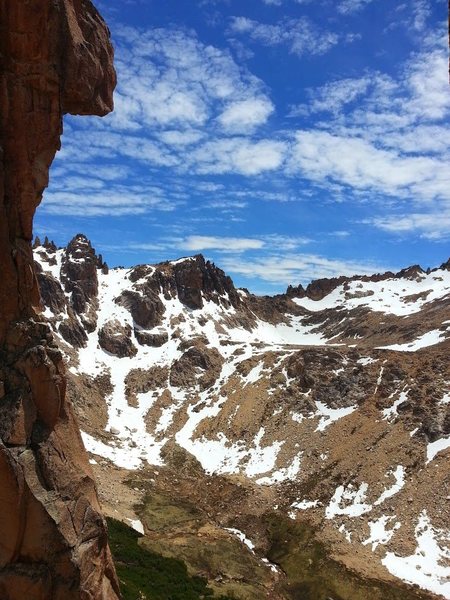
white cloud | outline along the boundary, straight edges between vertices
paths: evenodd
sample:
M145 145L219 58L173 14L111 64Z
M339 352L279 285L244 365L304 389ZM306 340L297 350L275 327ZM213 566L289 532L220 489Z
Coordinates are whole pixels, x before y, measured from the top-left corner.
M412 14L413 18L412 25L416 31L422 32L426 27L428 19L431 14L431 8L429 0L413 0L412 5Z
M345 230L338 230L331 232L329 235L339 238L345 238L350 236L351 234L349 231Z
M406 72L406 84L409 89L411 99L406 108L413 118L418 121L443 119L450 114L450 96L448 86L448 55L439 48L422 54L419 59L411 62Z
M270 247L279 251L288 251L290 252L302 246L310 244L312 241L311 239L304 237L296 237L276 234L272 234L264 237L266 246Z
M81 162L90 162L95 159L100 160L108 160L128 158L146 164L161 166L172 167L178 164L179 160L176 155L172 153L161 144L143 135L116 132L112 129L93 129L75 131L65 138L62 149L58 154L58 158L63 158L68 164L72 161Z
M243 209L248 207L248 203L243 201L229 200L231 199L224 199L214 200L207 203L206 207L210 209L218 209L224 212L231 212L231 211Z
M246 34L253 40L268 46L284 45L288 46L290 52L300 57L306 54L315 55L319 55L324 54L339 42L339 35L334 32L323 30L318 27L306 17L302 17L297 19L291 19L285 18L274 24L263 23L244 17L233 17L231 21L230 29L232 33L239 34Z
M152 167L166 167L203 174L238 173L250 177L279 168L284 161L285 145L283 141L258 138L256 129L266 124L275 107L267 94L264 83L234 61L229 51L201 43L194 33L175 29L154 29L142 32L132 28L123 28L118 31L117 65L119 80L115 112L101 121L88 119L71 132L69 127L61 155L68 161L77 160L129 159Z
M360 11L374 0L341 0L337 6L337 11L344 15L352 14Z
M400 4L395 8L396 14L388 29L391 30L400 27L405 28L409 33L418 34L426 33L426 29L428 24L428 20L432 13L430 0L410 0L409 2L405 2Z
M274 110L272 102L265 97L260 98L253 98L230 103L225 109L218 119L224 129L233 132L242 132L251 131L257 127L265 123Z
M291 252L307 244L311 243L311 240L303 237L294 237L275 234L268 234L268 235L249 237L216 236L208 235L190 235L183 237L168 237L164 239L158 244L158 248L172 249L176 248L181 251L186 252L197 252L214 251L219 252L224 255L231 254L251 254L254 256L255 251L261 251L261 256L268 252L279 251ZM154 244L132 244L131 247L135 249L152 249Z
M340 135L333 135L327 131L299 131L296 135L297 142L293 150L292 168L300 170L302 176L318 181L329 180L358 189L365 189L392 195L402 195L420 194L430 200L437 195L447 197L450 201L450 171L447 163L424 156L401 156L395 151L376 147L373 143L360 138Z
M66 192L62 191L48 192L44 203L41 209L42 213L54 215L82 217L104 216L108 215L113 216L135 215L142 214L155 210L165 211L174 211L176 202L144 192L135 192L131 189L113 192L109 190L105 191L85 190L81 189L77 192Z
M261 81L236 64L228 51L202 44L194 34L175 29L153 29L143 32L125 27L118 32L119 45L116 63L119 77L119 84L116 96L116 112L106 119L118 128L157 127L201 127L215 117L215 113L232 101L246 101L258 97L269 102L265 97Z
M400 214L377 217L368 222L385 231L401 235L407 233L413 233L423 238L431 240L446 240L450 238L450 206L447 205L438 211L434 209L430 212L413 212L406 214Z
M227 213L229 221L243 216L232 214L259 200L282 201L305 198L317 187L326 188L331 198L366 201L376 213L369 223L391 233L408 231L435 239L445 236L446 219L440 226L436 215L447 215L450 198L450 106L446 43L427 42L397 76L367 70L355 78L344 77L309 92L310 102L293 108L291 115L307 115L313 125L298 132L271 130L268 122L275 109L263 82L237 63L228 51L201 43L193 32L169 29L144 31L124 27L119 33L117 57L119 80L115 114L103 120L87 120L72 128L69 119L61 153L66 165L77 164L82 179L66 167L53 168L53 201L50 193L43 209L56 215L58 200L63 214L142 214L156 210L170 210L193 195L184 184L177 190L174 179L194 175L243 175L249 178L270 174L271 183L291 174L286 183L264 189L251 186L247 189L226 191L214 180L198 185L198 195L220 192L220 197L208 199L217 219ZM243 34L266 45L284 44L293 54L322 53L338 41L335 33L322 32L307 19L284 19L268 25L242 17L234 17L231 26L234 33ZM164 183L168 192L131 189L127 183L144 167L152 178L156 172L173 179ZM414 10L424 15L429 5L422 0L414 0ZM298 192L294 187L298 176L307 182ZM284 242L285 251L293 251L289 241ZM75 187L81 191L77 196L71 192ZM125 160L127 167L115 166Z
M216 140L207 142L193 152L187 159L195 165L198 173L207 174L239 173L248 176L257 175L269 171L279 169L284 161L287 145L283 142L268 140L253 141L242 137L236 137L228 139Z
M187 146L198 143L205 137L205 133L201 131L197 130L192 130L188 129L181 131L175 129L173 130L167 130L163 131L158 134L159 139L166 144L173 146Z
M448 124L450 113L450 96L448 86L448 61L445 41L435 41L431 46L427 44L422 52L414 54L398 77L394 78L378 72L368 73L359 78L338 80L316 90L310 90L311 103L294 108L293 115L312 115L327 111L331 116L325 121L318 121L314 128L297 132L289 167L292 171L329 189L331 194L336 194L336 185L341 187L340 199L351 194L371 203L378 215L366 222L391 233L402 235L409 233L436 240L448 237L448 220L450 197L450 130ZM355 98L358 104L351 104Z
M310 103L291 107L291 111L289 116L298 116L323 112L330 112L336 114L345 106L364 96L373 82L372 76L367 76L353 79L349 78L331 82L320 88L315 93L311 90L312 99Z
M305 284L315 279L334 277L341 275L370 274L377 272L384 272L391 269L373 263L356 261L336 260L313 254L298 254L274 255L246 258L240 256L233 258L224 257L220 265L227 272L261 280L276 285L282 284L287 285L300 283Z
M193 251L195 252L207 250L217 250L227 252L243 252L241 251L260 249L264 246L264 242L258 239L250 238L222 237L192 235L177 243L177 247L183 250Z

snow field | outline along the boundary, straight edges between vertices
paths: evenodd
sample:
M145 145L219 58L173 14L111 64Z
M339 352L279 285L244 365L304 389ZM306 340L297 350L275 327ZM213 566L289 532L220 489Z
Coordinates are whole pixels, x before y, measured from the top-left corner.
M450 292L450 272L439 269L427 275L422 273L417 279L389 279L377 282L355 280L350 282L345 286L349 289L344 289L344 285L339 286L320 301L315 301L308 298L295 298L294 302L300 306L312 312L339 308L350 310L363 306L367 307L374 311L401 316L410 315L420 311L426 303L446 297ZM418 294L422 295L412 301L410 299Z

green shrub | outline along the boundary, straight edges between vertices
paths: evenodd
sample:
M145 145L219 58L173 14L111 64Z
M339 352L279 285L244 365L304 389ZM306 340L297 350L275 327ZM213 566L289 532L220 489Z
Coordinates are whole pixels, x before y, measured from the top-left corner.
M115 562L117 574L119 579L124 600L234 600L228 596L221 596L217 598L207 584L207 580L201 577L189 575L185 564L180 560L164 557L139 546L138 540L141 535L123 523L109 517L108 522L110 547Z

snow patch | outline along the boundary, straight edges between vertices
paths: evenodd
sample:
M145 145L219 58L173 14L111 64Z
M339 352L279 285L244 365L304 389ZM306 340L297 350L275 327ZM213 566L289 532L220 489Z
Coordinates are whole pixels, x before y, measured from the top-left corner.
M433 460L438 453L450 448L450 436L448 436L435 441L431 443L427 444L427 464Z
M427 332L412 342L401 344L396 344L385 346L378 347L378 349L392 350L404 352L414 352L423 348L435 345L446 339L442 331L438 330L434 330Z
M357 405L353 406L344 408L334 409L328 407L323 403L319 401L315 401L317 412L312 416L321 417L318 425L315 431L323 431L330 425L334 422L344 417L349 415L357 409Z
M398 465L395 471L389 471L386 477L392 476L393 475L395 479L395 483L389 488L385 490L374 504L376 506L380 505L387 499L393 496L401 490L405 484L405 471L403 466Z
M364 545L372 544L372 551L374 551L378 546L387 544L392 538L396 530L398 530L401 526L401 522L395 522L392 529L388 530L385 528L389 521L395 520L396 516L386 516L385 515L374 521L369 521L370 537L361 543Z
M144 527L141 521L139 520L135 520L127 518L128 522L129 521L132 528L139 533L143 535L145 534Z
M225 528L225 530L231 533L237 537L238 537L241 542L245 545L253 552L255 547L255 546L251 541L243 532L238 529L234 528Z
M262 485L271 485L283 482L288 480L291 481L295 480L300 470L301 459L302 453L299 453L293 460L290 466L274 471L270 477L264 477L257 480L256 479L256 483Z
M382 412L384 420L388 420L390 422L394 420L398 415L398 409L404 402L408 400L408 396L407 391L402 391L398 399L394 401L391 407L386 408ZM395 393L390 396L391 399L395 394Z
M376 282L356 280L348 282L344 285L340 285L321 300L315 301L308 298L294 298L293 301L298 305L310 311L315 312L331 309L343 309L352 310L364 305L373 311L400 316L410 315L419 312L425 304L444 297L450 293L450 272L441 269L427 274L421 274L417 279L393 278ZM413 296L417 296L416 300L410 301Z
M381 562L391 574L411 584L416 584L421 588L443 596L450 600L450 568L449 564L450 554L450 537L449 532L433 528L427 513L424 509L420 516L415 531L417 546L414 554L406 557L399 556L392 552L388 552Z
M255 383L260 380L264 369L264 363L260 362L252 369L251 370L245 378L243 378L244 384L244 386Z
M352 483L346 487L342 485L337 488L329 504L326 509L325 513L326 519L332 519L338 515L345 515L351 517L358 517L372 510L372 506L365 503L365 502L368 485L369 484L362 482L357 490Z

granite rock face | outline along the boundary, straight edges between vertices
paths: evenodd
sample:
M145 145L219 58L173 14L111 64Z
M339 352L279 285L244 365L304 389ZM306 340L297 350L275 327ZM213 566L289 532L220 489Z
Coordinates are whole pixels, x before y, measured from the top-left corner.
M97 256L89 240L83 234L78 234L70 242L62 259L61 270L61 279L65 291L69 296L68 311L70 320L74 322L73 313L78 315L81 325L88 334L96 329L98 302L98 283L97 268L104 267L101 257Z
M0 263L2 284L0 296L0 597L9 600L117 599L120 595L108 547L105 524L101 514L92 473L72 410L65 394L66 382L61 354L56 347L49 329L38 314L39 294L31 250L33 216L48 182L49 167L59 147L63 113L104 115L112 109L112 93L115 83L112 49L107 28L90 0L31 0L24 2L0 1Z

